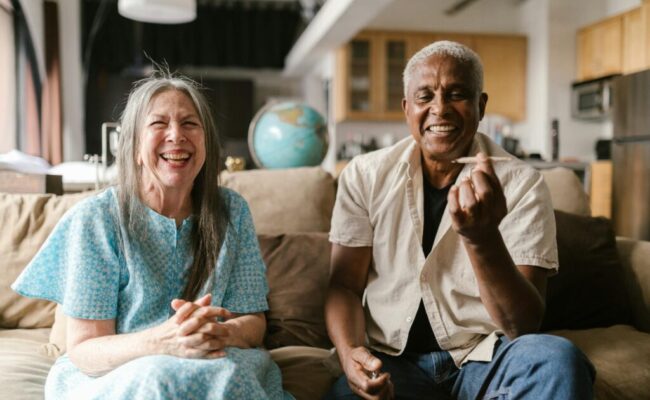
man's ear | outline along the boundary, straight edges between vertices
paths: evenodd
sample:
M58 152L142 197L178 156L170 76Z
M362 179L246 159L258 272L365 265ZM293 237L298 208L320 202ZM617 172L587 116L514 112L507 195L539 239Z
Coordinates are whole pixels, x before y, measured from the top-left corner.
M488 99L488 94L486 93L481 93L480 97L479 98L479 106L480 120L482 120L484 116Z
M404 114L406 119L408 119L408 104L406 98L403 98L401 103Z

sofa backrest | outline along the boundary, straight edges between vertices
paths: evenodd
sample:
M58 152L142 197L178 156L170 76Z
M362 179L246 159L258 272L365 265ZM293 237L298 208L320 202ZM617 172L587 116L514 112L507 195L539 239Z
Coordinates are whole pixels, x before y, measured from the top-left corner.
M319 167L272 170L250 170L230 173L226 171L221 174L221 184L236 191L244 197L248 202L256 229L259 234L277 234L293 232L328 232L335 198L335 181L331 175Z
M589 199L583 185L573 171L567 168L561 167L545 169L540 171L549 189L554 209L569 213L587 216L591 215Z
M0 328L38 328L51 326L54 320L54 304L47 301L31 299L18 295L9 287L33 257L49 235L54 226L66 211L80 200L95 192L88 192L80 194L60 196L39 194L14 194L0 193Z
M0 329L51 327L54 321L54 303L23 297L12 291L10 286L45 241L56 224L66 211L80 200L96 192L87 192L60 196L49 195L0 193L0 298ZM335 183L331 175L318 167L280 170L256 170L233 173L224 173L221 177L221 184L238 192L248 201L258 234L279 234L301 232L328 232L335 195Z

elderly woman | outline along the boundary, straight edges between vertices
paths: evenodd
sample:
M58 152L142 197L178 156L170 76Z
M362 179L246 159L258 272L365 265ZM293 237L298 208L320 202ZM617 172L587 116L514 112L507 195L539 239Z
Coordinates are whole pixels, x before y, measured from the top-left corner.
M280 371L265 351L255 348L261 345L266 322L263 312L267 309L265 269L247 204L237 193L218 187L219 151L217 134L207 102L192 81L158 73L139 82L130 94L121 122L120 152L118 156L119 184L77 205L62 218L43 247L13 285L14 290L23 295L51 300L61 304L67 317L67 353L58 359L47 377L44 397L54 399L150 399L159 398L206 399L283 399L292 397L282 390Z

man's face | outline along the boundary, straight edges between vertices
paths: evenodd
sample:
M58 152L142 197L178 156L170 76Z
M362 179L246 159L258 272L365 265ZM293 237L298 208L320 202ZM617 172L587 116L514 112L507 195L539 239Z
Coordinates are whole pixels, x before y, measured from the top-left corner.
M487 100L487 94L478 92L468 64L459 62L455 58L444 55L434 55L417 65L407 89L407 97L401 102L411 134L419 145L424 157L435 160L452 160L465 155L468 151L478 127L479 122L483 117Z

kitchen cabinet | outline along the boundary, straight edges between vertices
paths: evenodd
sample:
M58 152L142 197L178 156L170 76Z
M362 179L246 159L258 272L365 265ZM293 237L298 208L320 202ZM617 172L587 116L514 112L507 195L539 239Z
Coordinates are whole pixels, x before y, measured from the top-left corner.
M650 68L650 2L646 2L639 7L626 12L595 23L580 29L577 34L577 77L579 81L592 79L614 74L627 74Z
M618 15L580 29L577 35L577 50L578 80L586 80L622 72L622 33L623 19L621 15Z
M375 37L369 34L360 34L346 46L339 50L336 59L336 68L337 72L334 89L335 102L334 107L335 118L339 120L344 118L357 119L372 119L378 108L378 92L372 87L377 85L378 79L378 70L376 61L378 54L377 41Z
M612 212L612 178L613 170L611 160L602 160L600 161L592 162L590 166L590 205L592 216L598 216L611 218Z
M364 31L337 52L334 85L334 115L336 121L351 120L377 120L400 121L404 118L401 106L403 95L402 72L409 58L424 46L439 40L450 40L465 44L477 52L484 62L484 90L489 93L488 112L503 115L515 121L525 119L526 55L526 38L522 36L508 35L498 35L376 31Z
M650 2L623 14L623 22L622 73L627 74L636 72L650 68Z
M622 15L622 37L623 39L621 72L625 74L639 71L645 69L646 61L646 49L647 45L643 39L645 31L642 9L640 7Z
M527 43L525 37L513 36L486 35L474 37L474 49L479 55L483 63L484 73L484 92L488 93L487 113L503 115L514 121L522 121L525 117L526 95L526 59Z
M401 100L403 96L402 81L402 72L408 60L409 42L402 36L395 34L376 32L364 32L355 37L352 41L338 51L336 61L336 75L334 85L335 102L334 107L336 121L347 120L400 120L404 118L401 109Z

